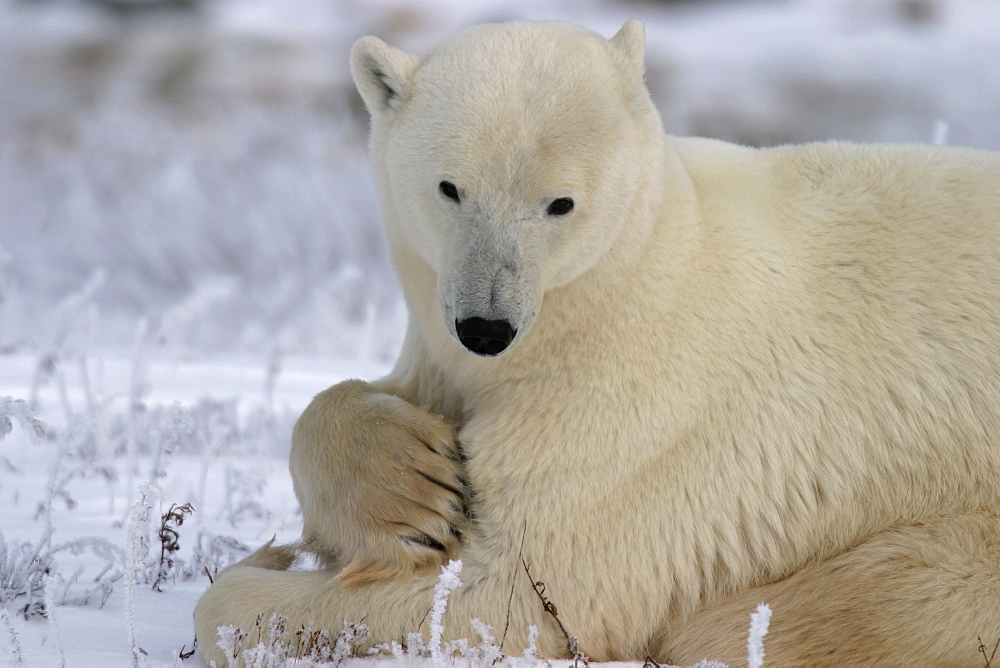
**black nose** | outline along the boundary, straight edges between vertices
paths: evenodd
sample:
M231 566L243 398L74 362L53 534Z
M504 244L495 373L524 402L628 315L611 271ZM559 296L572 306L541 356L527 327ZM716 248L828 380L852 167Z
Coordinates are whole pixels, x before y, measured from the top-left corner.
M516 335L516 330L507 322L503 320L488 320L478 317L473 317L460 321L456 321L456 330L460 341L469 351L482 356L494 356L504 351Z

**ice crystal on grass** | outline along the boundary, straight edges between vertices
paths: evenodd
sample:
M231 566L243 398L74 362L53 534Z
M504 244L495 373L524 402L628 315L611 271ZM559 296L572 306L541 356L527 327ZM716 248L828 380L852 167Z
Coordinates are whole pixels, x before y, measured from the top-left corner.
M181 447L182 443L190 437L194 432L193 426L186 415L187 411L176 401L171 407L167 421L149 434L156 440L156 446L152 449L154 454L150 472L150 479L158 479L166 477L166 459Z
M162 502L162 490L154 483L149 482L142 485L140 489L140 497L133 506L129 516L125 576L125 610L128 632L128 639L134 666L145 664L145 652L137 643L134 609L134 590L139 581L139 574L146 571L146 557L149 550L149 540L148 533L153 499Z
M349 658L355 654L357 646L370 636L370 630L365 624L359 623L345 622L344 627L339 634L335 644L331 660L337 664Z
M422 634L418 632L411 632L406 635L405 656L409 659L415 660L421 658L425 658L429 656L429 651L424 643Z
M123 551L106 539L97 537L80 537L58 545L52 546L51 530L44 530L37 544L8 542L0 531L0 605L23 597L27 599L19 606L25 618L36 614L47 615L50 604L85 605L98 598L103 605L115 582L123 576L120 567L123 560ZM91 578L89 583L81 584L79 580L83 573L83 567L78 568L69 578L60 578L62 582L59 592L51 591L54 580L48 576L56 570L55 557L61 553L80 554L89 553L103 560L103 566Z
M475 648L476 655L469 657L475 660L484 668L491 666L496 663L502 658L503 654L501 650L496 644L490 626L477 618L473 618L469 623L479 636L480 634L481 641Z
M237 527L248 518L257 519L262 519L269 516L269 512L261 502L267 482L264 472L247 471L232 465L227 465L225 469L225 484L226 514L228 520L233 527Z
M61 605L87 605L96 600L103 606L111 592L115 583L122 578L125 553L119 546L102 537L92 536L82 536L56 546L50 549L49 556L65 552L78 556L87 553L97 557L103 561L101 569L91 576L89 585L78 582L85 571L81 565L73 575L63 580L60 594L55 601Z
M23 665L23 653L19 637L19 631L14 625L8 614L6 607L0 604L0 620L5 628L9 638L10 649L12 664L19 667Z
M521 659L515 661L516 668L533 668L536 664L538 660L537 653L538 626L532 625L528 626L528 645L525 649Z
M26 542L8 544L2 531L0 531L0 603L6 603L23 596L28 598L23 609L27 614L35 610L41 611L44 607L42 600L45 575L51 570L53 565L47 549L50 539L50 532L46 531L36 546Z
M447 606L447 601L451 592L461 584L459 577L462 567L462 560L450 560L447 566L442 566L440 575L434 590L433 604L430 615L430 633L429 648L433 662L436 667L445 665L442 658L441 640L444 630L442 619Z
M331 640L331 635L326 629L317 629L311 625L302 627L293 633L289 633L287 617L272 614L264 631L263 616L259 616L253 629L248 632L233 625L220 626L217 630L219 639L217 645L224 653L230 666L242 665L248 668L279 668L283 666L293 666L305 668L316 666L336 666L356 654L357 646L369 636L368 626L358 623L346 623L335 640ZM256 637L257 643L251 646L246 646L248 639L251 643Z
M25 401L7 396L2 396L0 400L0 441L12 432L15 419L18 424L28 432L32 439L37 439L45 434L44 423L34 418L33 412Z
M246 668L274 668L285 665L285 661L289 658L289 647L283 642L286 635L287 627L287 617L272 614L269 620L266 640L262 622L263 617L259 614L255 626L255 631L250 636L256 635L258 640L257 645L243 649L241 657L243 664ZM235 634L234 638L239 638L239 634ZM220 628L220 637L222 637L222 632Z
M55 601L53 581L59 577L49 572L44 579L44 600L49 624L52 630L56 646L59 653L61 665L66 666L66 657L56 613L55 610Z
M196 538L193 556L189 562L177 558L177 566L183 579L188 580L202 576L207 572L213 574L227 567L249 555L253 550L245 544L230 536L220 535L204 530L200 530Z
M223 652L229 661L229 665L233 665L240 652L239 648L246 636L244 632L234 625L224 625L217 628L218 638L217 645Z
M748 668L762 668L765 654L763 640L768 632L770 619L772 612L770 607L764 603L760 603L752 614L747 644L748 652Z

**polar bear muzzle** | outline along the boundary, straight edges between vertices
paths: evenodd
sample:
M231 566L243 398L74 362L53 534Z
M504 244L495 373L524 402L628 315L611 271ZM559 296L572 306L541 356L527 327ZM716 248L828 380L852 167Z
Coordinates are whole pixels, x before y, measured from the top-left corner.
M481 356L496 356L507 348L516 335L517 331L511 324L504 320L489 320L479 317L472 317L464 320L455 322L456 331L460 342L470 351Z

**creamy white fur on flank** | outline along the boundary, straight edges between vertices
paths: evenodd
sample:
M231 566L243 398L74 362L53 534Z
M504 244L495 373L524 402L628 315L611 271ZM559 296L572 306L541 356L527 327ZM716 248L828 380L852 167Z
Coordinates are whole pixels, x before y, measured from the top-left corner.
M287 614L290 630L311 624L337 632L345 620L365 622L376 640L397 640L426 623L440 564L461 557L463 584L450 595L444 626L451 637L473 637L471 618L487 621L509 649L526 646L528 625L538 625L541 654L566 655L566 640L531 588L522 557L584 652L594 659L746 660L746 616L763 600L774 610L767 639L767 663L977 663L977 643L1000 637L1000 155L958 148L827 143L759 150L703 139L667 137L643 84L643 26L632 20L611 40L558 23L512 23L471 28L418 59L369 36L355 44L351 69L372 116L372 148L388 242L411 312L405 347L393 373L377 382L344 382L317 396L296 425L290 465L306 521L300 546L266 547L217 576L194 613L201 655L225 663L215 644L217 626L231 623L250 630L258 615ZM454 321L471 315L508 320L518 331L511 347L496 357L476 357L456 340ZM286 571L300 549L317 553L326 571ZM572 212L549 216L546 206L557 197L574 199ZM438 190L445 179L457 186L458 203Z

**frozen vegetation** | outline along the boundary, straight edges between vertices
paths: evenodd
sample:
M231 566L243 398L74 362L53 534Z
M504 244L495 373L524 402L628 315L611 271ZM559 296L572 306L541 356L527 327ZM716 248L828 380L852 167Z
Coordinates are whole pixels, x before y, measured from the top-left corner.
M192 649L191 610L212 574L272 537L294 541L301 520L285 465L291 424L314 393L347 376L375 377L387 370L402 339L406 314L382 245L366 153L366 118L349 80L346 54L355 37L372 32L415 52L470 23L518 18L574 20L610 36L631 15L647 21L648 78L669 132L714 136L755 145L823 139L953 143L1000 150L1000 4L990 0L745 0L730 2L560 2L553 0L477 2L215 2L170 9L121 9L141 2L11 2L0 3L0 521L0 663L18 665L197 665L198 658L180 658ZM491 629L463 646L442 646L439 634L386 648L379 662L439 664L459 649L468 665L489 665L501 656ZM347 625L337 638L315 636L316 660L339 661L365 633L362 625ZM766 660L767 611L755 613L747 655L751 663ZM256 665L280 665L281 650L262 641ZM440 610L462 574L456 565L441 582ZM534 664L531 647L514 650L508 665ZM281 619L262 621L262 637Z

